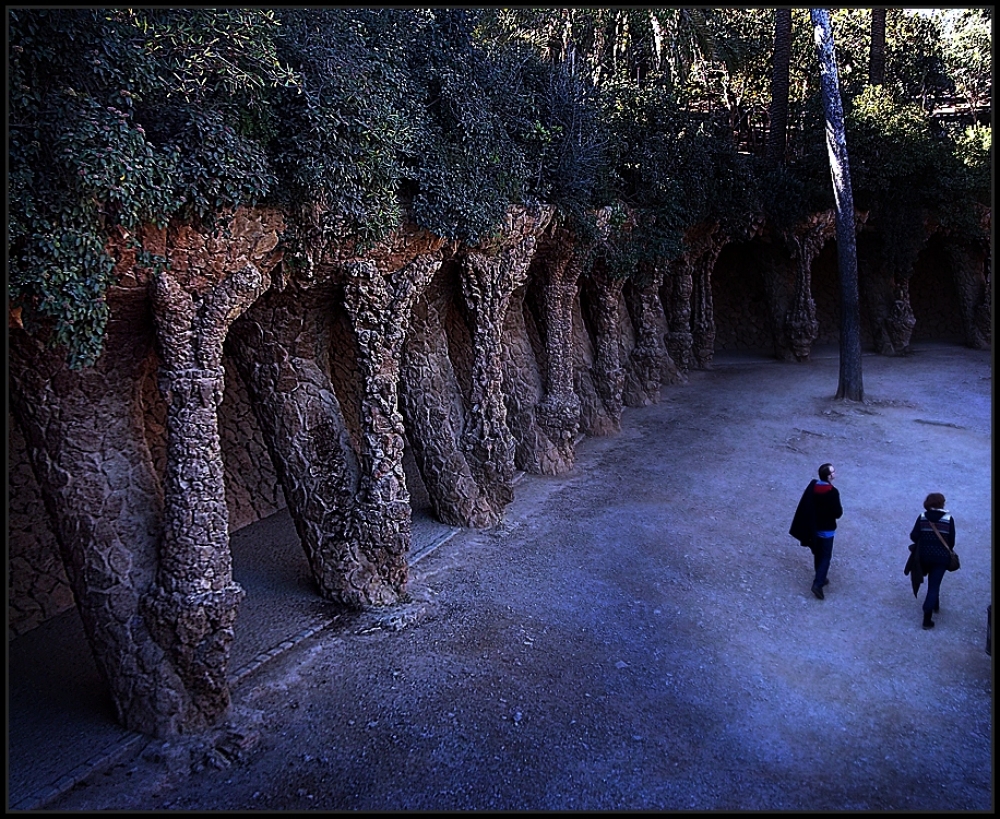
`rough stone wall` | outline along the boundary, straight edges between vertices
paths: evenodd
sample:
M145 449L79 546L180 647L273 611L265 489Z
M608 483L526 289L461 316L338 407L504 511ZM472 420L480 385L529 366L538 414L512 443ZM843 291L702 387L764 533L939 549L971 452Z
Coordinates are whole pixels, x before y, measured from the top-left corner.
M354 345L346 312L340 304L331 300L330 309L332 314L331 333L330 380L340 405L347 428L355 448L359 447L360 433L360 390L361 375L358 369L356 358L348 353Z
M23 435L13 417L9 415L8 578L8 639L21 635L75 604L35 478L28 464ZM219 430L224 468L230 532L285 508L286 501L244 385L228 356L224 357L225 393L219 411ZM715 263L710 282L716 350L758 350L769 355L773 342L767 290L754 241L726 245ZM580 433L603 436L617 431L622 397L626 405L640 405L640 397L601 394L607 388L598 351L607 359L609 338L595 323L595 306L580 282L572 309L573 390L580 403ZM525 446L532 435L530 398L541 394L546 364L544 313L540 300L546 274L543 267L534 271L528 293L512 301L519 308L520 348L504 351L517 365L506 370L520 379L510 413L524 415L526 432L519 440L518 467L550 471L538 458L541 445ZM912 340L939 339L963 342L962 318L954 283L948 273L949 257L941 242L933 238L921 253L913 269L909 292L916 323ZM441 322L461 401L469 402L474 361L470 323L459 293L460 264L446 260L437 277L450 294ZM344 307L335 300L330 304L334 315L330 377L343 408L348 429L358 446L360 375ZM819 329L817 344L835 344L839 341L838 274L835 242L825 244L811 267L811 289ZM143 387L146 435L157 474L162 477L166 467L166 408L152 376ZM614 353L608 361L626 366L637 345L636 332L619 288L615 307ZM407 441L406 460L407 483L412 484L426 504L426 490ZM660 290L667 321L677 307L668 303L674 288L669 274ZM862 321L862 342L868 350L872 344L869 325ZM534 359L538 371L521 373Z
M733 243L724 248L719 257L712 278L713 303L716 326L715 346L718 351L771 351L773 344L773 333L769 318L769 313L764 280L758 262L752 250L752 243Z
M593 436L605 436L618 432L620 419L610 412L599 393L595 371L597 364L597 349L588 329L584 311L583 298L577 298L574 304L572 333L574 360L574 389L580 400L580 430L583 434Z
M226 391L220 410L220 433L226 480L226 502L228 507L230 531L234 531L286 508L286 502L261 431L251 407L247 390L228 357L224 362Z
M8 621L8 640L34 628L75 604L48 515L45 511L37 482L28 461L24 437L13 416L8 414Z
M36 480L28 461L23 434L14 418L8 414L8 536L8 640L24 634L51 618L73 607L75 603ZM226 368L226 393L220 411L220 432L226 469L226 487L230 529L234 531L285 508L285 501L272 463L250 406L245 387L227 361ZM165 408L152 377L144 386L144 400L147 412L146 432L157 473L162 476L166 462Z
M913 328L911 341L916 342L934 339L962 342L963 332L958 301L948 269L948 261L940 242L932 240L918 257L910 281L910 301L916 322Z

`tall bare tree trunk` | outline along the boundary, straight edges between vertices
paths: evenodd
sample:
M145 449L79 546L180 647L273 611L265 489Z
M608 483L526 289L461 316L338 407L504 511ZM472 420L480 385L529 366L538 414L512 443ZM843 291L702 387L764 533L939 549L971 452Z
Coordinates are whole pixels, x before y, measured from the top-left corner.
M770 118L767 151L767 160L770 165L776 166L784 163L786 145L789 90L789 71L791 44L791 8L777 8L775 12L775 24Z
M822 93L826 118L827 145L835 200L838 265L840 277L841 324L840 331L840 372L836 398L860 401L864 398L861 357L858 270L853 197L834 43L828 9L810 9L820 67Z
M872 8L869 77L869 85L876 86L883 85L885 73L885 46L886 24L886 8Z

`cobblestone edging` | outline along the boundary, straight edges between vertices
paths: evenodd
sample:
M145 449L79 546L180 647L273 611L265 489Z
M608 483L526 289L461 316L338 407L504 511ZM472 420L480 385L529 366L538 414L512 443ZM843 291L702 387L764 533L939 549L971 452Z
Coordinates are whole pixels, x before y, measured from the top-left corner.
M83 763L77 766L53 783L40 788L17 803L9 806L9 811L31 811L43 809L48 802L65 793L97 770L109 767L126 759L138 756L153 739L145 735L136 733L112 743ZM228 675L229 686L234 689L265 664L331 625L337 618L323 617L272 648L261 652L248 662ZM409 564L414 565L457 534L461 529L449 528L413 553Z
M50 785L40 788L16 804L10 806L9 811L28 811L42 809L46 803L69 790L96 770L110 766L129 755L134 756L140 753L152 739L144 734L135 734L122 740L112 743L83 763L79 765Z

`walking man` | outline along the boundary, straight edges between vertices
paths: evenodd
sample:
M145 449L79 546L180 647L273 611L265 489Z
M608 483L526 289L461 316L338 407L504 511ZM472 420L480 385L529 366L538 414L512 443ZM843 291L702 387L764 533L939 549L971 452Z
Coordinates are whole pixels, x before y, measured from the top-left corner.
M824 599L824 588L827 584L837 521L843 514L839 491L833 484L837 473L831 463L823 463L818 470L819 479L813 479L805 489L797 507L789 533L803 545L809 547L813 553L815 573L811 592L820 600Z

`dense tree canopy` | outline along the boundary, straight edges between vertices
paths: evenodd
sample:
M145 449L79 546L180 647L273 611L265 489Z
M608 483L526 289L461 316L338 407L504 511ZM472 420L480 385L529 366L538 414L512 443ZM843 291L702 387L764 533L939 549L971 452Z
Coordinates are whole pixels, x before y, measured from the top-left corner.
M154 8L9 8L8 297L25 326L65 348L71 366L87 366L100 354L108 315L105 295L113 280L107 239L116 232L136 240L138 226L180 219L212 226L237 205L273 204L288 214L288 263L309 243L349 237L360 242L377 240L406 218L440 236L474 242L492 234L509 204L544 202L586 236L599 207L629 208L636 228L612 261L618 275L630 275L641 253L668 258L679 254L685 228L710 219L735 230L756 210L787 226L817 207L830 206L818 78L805 9L793 10L789 83L788 166L771 170L763 164L769 104L774 9L733 9L263 8ZM991 135L988 125L959 121L934 128L934 101L950 93L981 105L992 98L991 9L922 16L890 8L886 22L885 81L879 90L867 88L871 11L843 8L832 15L838 50L856 199L888 224L902 224L918 208L934 209L954 230L974 230L973 205L990 203ZM144 264L165 263L145 254Z

